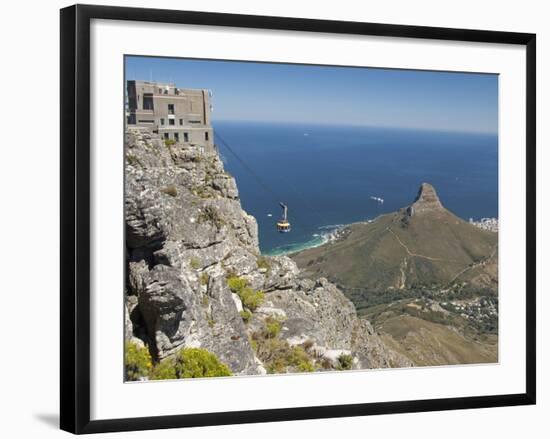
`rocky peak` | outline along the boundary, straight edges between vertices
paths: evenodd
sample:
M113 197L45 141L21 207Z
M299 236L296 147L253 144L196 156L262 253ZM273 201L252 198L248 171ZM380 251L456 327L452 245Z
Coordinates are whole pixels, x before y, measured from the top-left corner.
M426 212L437 211L443 210L444 208L439 199L435 189L431 184L427 183L422 183L420 187L417 195L414 202L409 206L408 210L407 210L410 216L421 214Z

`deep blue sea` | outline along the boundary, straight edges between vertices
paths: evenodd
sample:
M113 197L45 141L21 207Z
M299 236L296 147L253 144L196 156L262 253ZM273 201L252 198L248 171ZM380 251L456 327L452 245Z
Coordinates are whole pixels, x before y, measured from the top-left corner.
M225 167L236 179L244 209L256 217L259 225L260 248L264 254L281 254L321 244L328 232L338 226L371 219L381 214L394 211L412 202L422 181L434 184L443 205L462 218L498 217L498 137L494 135L363 127L242 122L218 122L214 124L215 130L242 160L241 162L216 139ZM275 225L282 212L278 201L288 204L292 231L286 234L277 233ZM372 196L384 199L383 205L369 198Z

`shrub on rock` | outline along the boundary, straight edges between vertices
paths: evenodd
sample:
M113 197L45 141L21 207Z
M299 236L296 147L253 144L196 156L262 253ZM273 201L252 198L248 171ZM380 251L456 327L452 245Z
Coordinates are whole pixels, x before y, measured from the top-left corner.
M205 349L197 348L184 348L177 352L174 357L168 358L160 362L155 368L152 375L152 379L156 380L169 379L194 378L210 377L231 376L232 374L228 366L221 362L216 355Z
M139 345L134 342L128 341L125 346L125 359L126 379L130 381L136 381L141 378L148 377L152 369L152 360L148 349L144 346Z

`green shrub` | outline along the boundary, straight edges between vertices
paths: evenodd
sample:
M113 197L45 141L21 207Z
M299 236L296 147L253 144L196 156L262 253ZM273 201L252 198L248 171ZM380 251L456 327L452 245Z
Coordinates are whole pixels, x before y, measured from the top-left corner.
M190 260L190 262L191 268L196 270L200 268L201 267L201 263L199 259L195 257L192 257Z
M251 288L248 287L244 288L239 296L242 302L245 307L252 311L256 310L263 302L265 299L265 294L261 291L255 291Z
M300 346L295 346L291 348L291 350L288 359L289 364L295 367L298 371L303 372L311 372L315 370L310 360L310 358L303 348Z
M296 372L315 372L315 367L310 357L301 346L290 346L287 341L279 339L278 337L272 338L265 338L265 332L255 332L252 336L251 343L258 357L264 364L268 373L286 373L288 370Z
M200 284L203 285L208 285L209 280L210 278L208 274L209 273L203 272L200 276Z
M240 295L241 291L248 286L248 282L246 279L237 277L238 276L231 276L227 279L227 283L229 288L232 292L237 294Z
M251 311L253 311L262 304L265 298L265 294L261 291L254 291L252 288L248 287L248 280L234 276L232 276L227 279L228 286L232 292L237 294L241 300L244 306Z
M174 357L163 360L159 364L152 375L152 379L170 379L193 378L210 377L231 376L232 374L228 366L221 362L216 355L204 349L196 348L184 348L177 352Z
M341 354L338 358L338 362L337 369L340 370L351 370L353 363L353 358L351 355L347 354Z
M165 139L164 142L167 147L168 147L172 146L176 144L176 141L172 139Z
M280 333L282 325L281 322L276 319L272 317L268 317L265 321L265 334L266 338L273 338L277 337Z
M177 189L174 185L170 185L160 189L160 193L161 192L170 196L175 197L178 195Z
M151 380L158 380L177 379L175 367L175 363L173 358L168 358L156 364L152 371L151 376Z
M130 381L135 381L140 379L140 378L149 376L152 369L152 360L148 349L133 342L126 342L125 349L125 360L126 378Z
M246 310L239 311L241 312L239 313L241 317L245 323L248 323L251 317L252 317L252 313L248 310L244 309Z

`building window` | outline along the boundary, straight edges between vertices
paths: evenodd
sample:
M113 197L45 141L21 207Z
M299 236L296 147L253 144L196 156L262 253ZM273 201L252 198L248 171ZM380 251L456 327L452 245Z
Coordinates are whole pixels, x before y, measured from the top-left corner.
M154 124L154 120L139 120L139 123Z
M166 95L168 94L168 90L166 88L164 91L165 96Z
M169 120L169 125L173 126L174 124L175 126L175 119L169 119L168 122Z
M174 113L174 104L168 104L168 114L169 114L173 115Z
M199 124L202 122L199 120L189 120L189 123L192 124Z
M183 119L179 119L179 125L183 125Z
M143 109L146 110L153 110L153 95L151 94L144 94L143 97Z
M161 118L160 120L160 124L163 125L164 125L164 120L165 122L164 118Z
M158 90L159 94L163 93L162 92L162 90L160 87Z
M177 142L179 142L179 134L180 133L176 132L174 134L174 140Z
M184 132L184 142L189 142L189 134L188 132Z
M207 132L205 132L205 141L209 141L209 133Z
M164 133L164 139L168 140L169 138L169 133Z

